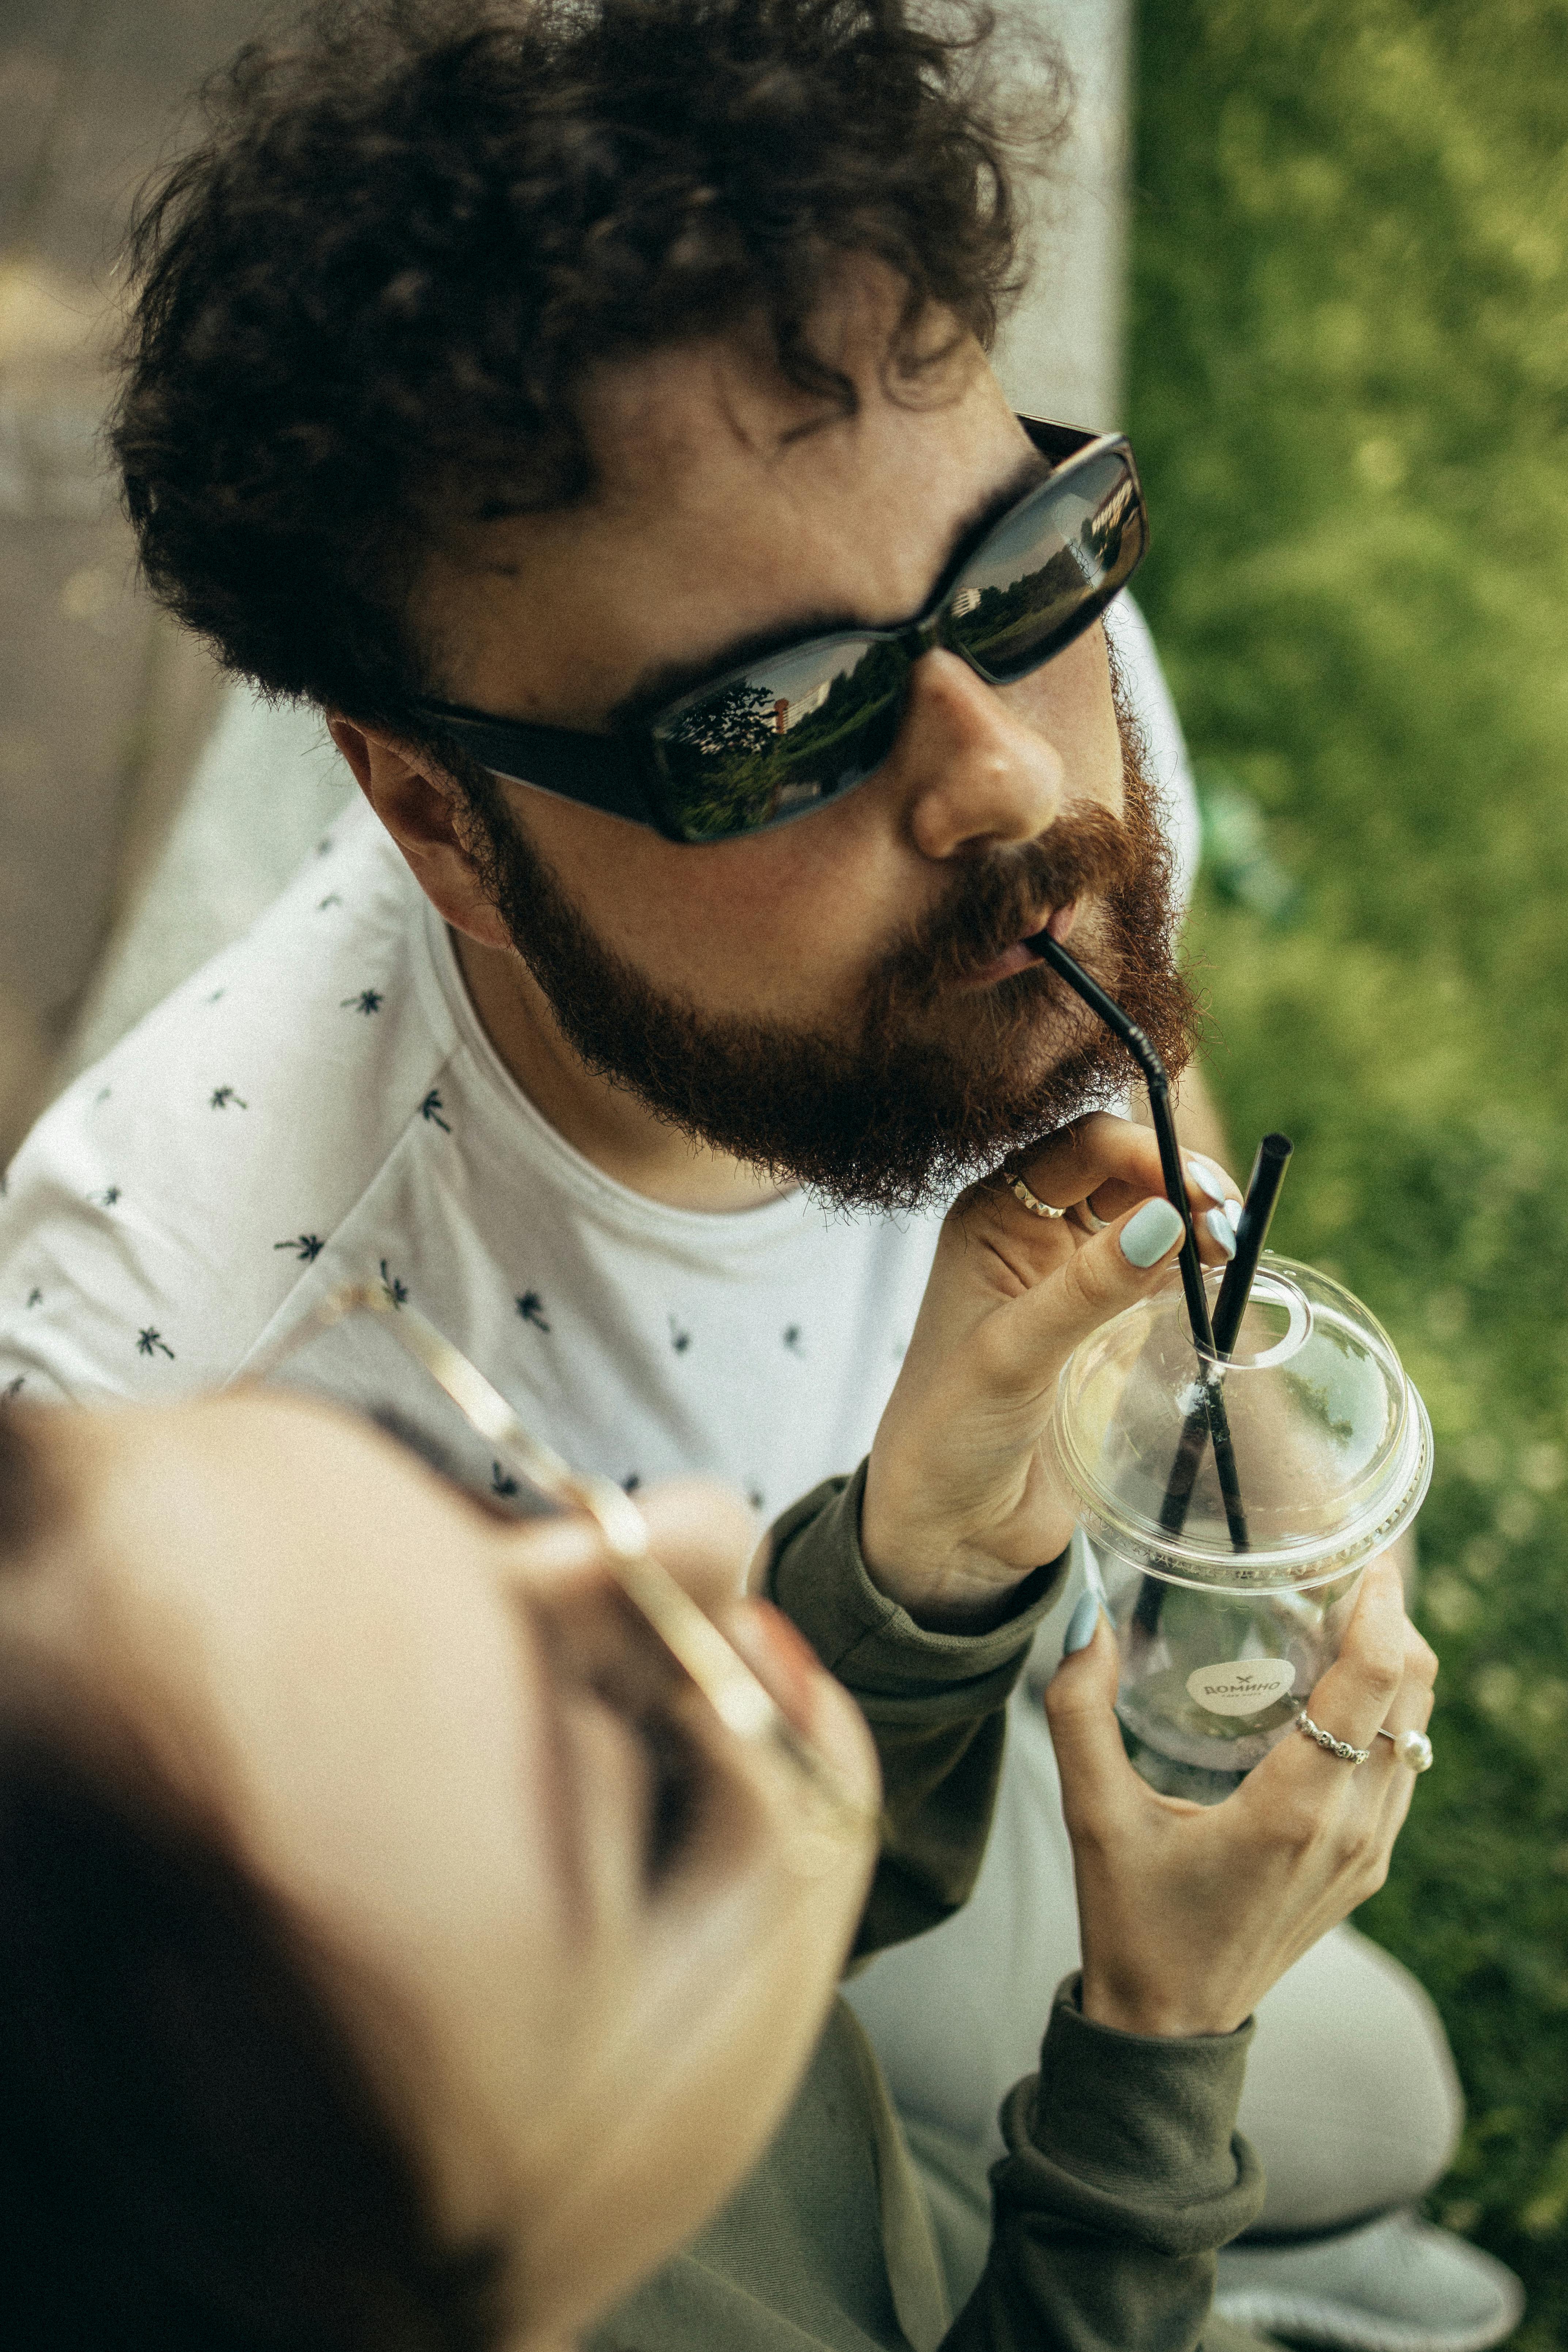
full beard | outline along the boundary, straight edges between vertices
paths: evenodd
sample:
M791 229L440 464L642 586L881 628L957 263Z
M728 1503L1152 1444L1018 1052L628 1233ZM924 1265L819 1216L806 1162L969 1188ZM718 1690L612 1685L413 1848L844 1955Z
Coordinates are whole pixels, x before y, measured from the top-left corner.
M1198 1007L1174 964L1173 863L1139 731L1118 695L1125 796L1121 818L1095 804L1070 804L1043 837L956 866L949 897L877 963L842 1034L709 1015L659 991L594 933L486 775L461 776L484 834L483 879L518 950L546 993L563 1034L584 1065L693 1139L843 1208L910 1212L947 1201L970 1179L1089 1109L1121 1103L1135 1073L1124 1050L1043 964L982 989L963 986L1037 923L1042 908L1091 900L1073 933L1072 950L1147 1034L1173 1077L1190 1056Z

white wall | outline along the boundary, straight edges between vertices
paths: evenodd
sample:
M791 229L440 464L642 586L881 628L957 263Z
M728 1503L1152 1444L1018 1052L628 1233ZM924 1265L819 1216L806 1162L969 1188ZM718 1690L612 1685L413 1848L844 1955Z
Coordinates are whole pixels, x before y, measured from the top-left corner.
M1015 405L1028 413L1106 430L1119 422L1124 301L1131 0L1011 0L1016 11L1055 37L1065 53L1077 94L1070 131L1036 195L1035 268L1029 289L998 341L997 372Z

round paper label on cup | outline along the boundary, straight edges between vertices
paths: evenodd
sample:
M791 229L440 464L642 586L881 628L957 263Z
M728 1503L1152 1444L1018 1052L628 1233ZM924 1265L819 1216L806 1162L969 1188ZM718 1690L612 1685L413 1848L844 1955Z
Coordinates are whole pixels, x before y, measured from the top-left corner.
M1295 1669L1289 1661L1264 1658L1225 1662L1196 1669L1187 1676L1186 1688L1192 1698L1207 1712L1226 1717L1245 1717L1259 1711L1282 1698L1293 1686Z

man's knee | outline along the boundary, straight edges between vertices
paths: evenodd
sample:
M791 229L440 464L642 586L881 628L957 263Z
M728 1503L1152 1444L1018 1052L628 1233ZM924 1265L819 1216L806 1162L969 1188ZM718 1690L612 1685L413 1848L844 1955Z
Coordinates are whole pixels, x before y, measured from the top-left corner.
M1263 2231L1316 2231L1419 2199L1448 2166L1463 2126L1463 2098L1442 2024L1428 1996L1406 1969L1357 1931L1343 1927L1324 1938L1287 1974L1262 2002L1240 2113L1241 2127L1256 2144L1268 2173L1269 2196L1258 2226Z

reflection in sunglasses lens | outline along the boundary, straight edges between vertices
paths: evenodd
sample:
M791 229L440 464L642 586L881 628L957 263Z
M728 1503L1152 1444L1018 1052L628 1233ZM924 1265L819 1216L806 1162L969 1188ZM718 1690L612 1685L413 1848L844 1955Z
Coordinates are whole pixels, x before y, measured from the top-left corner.
M668 816L682 838L698 843L751 831L816 808L862 782L888 757L898 730L911 656L896 639L848 634L785 649L679 709L654 730ZM1130 463L1111 450L1061 482L1048 481L998 524L966 567L946 605L945 635L988 681L1005 682L1028 673L1091 621L1131 575L1144 550L1142 512Z
M686 838L700 841L747 830L811 809L860 782L888 755L896 731L909 661L895 645L858 635L781 654L680 713L658 739L673 815Z
M1004 524L966 571L950 608L952 635L984 675L1001 681L1025 675L1061 641L1074 617L1100 606L1130 576L1142 551L1142 516L1129 467L1118 455L1109 454L1099 464L1076 473L1071 484L1056 490L1049 483Z

